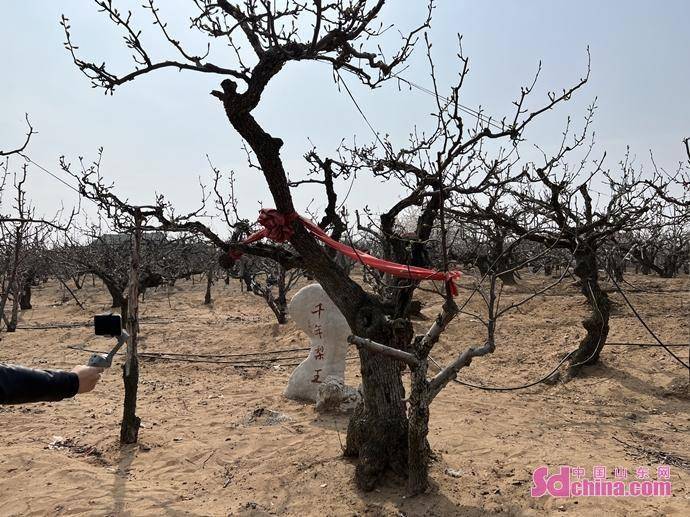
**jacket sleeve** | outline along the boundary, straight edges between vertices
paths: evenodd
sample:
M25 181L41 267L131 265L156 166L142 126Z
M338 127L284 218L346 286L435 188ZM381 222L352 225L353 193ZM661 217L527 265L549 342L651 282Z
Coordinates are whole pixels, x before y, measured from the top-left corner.
M79 378L75 373L63 371L37 370L15 365L0 364L0 404L17 404L44 401L58 401L76 395L79 387Z

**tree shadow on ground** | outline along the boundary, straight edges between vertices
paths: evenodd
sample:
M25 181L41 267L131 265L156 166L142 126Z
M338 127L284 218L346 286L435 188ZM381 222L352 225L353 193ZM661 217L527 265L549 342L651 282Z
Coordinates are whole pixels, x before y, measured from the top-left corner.
M121 445L115 475L112 492L113 498L113 504L112 515L123 515L125 512L126 486L130 468L133 461L136 456L136 452L138 448L138 444L131 444L127 445Z
M412 497L406 496L405 481L392 475L387 477L379 488L371 492L356 491L356 495L361 499L366 508L365 514L379 515L383 516L432 517L459 516L476 517L488 515L515 515L517 510L495 512L479 506L471 506L455 502L442 492L439 484L431 477L430 486L426 493Z
M351 480L353 492L362 502L365 508L364 515L387 516L399 516L403 515L408 517L427 516L462 516L477 517L489 514L496 515L515 515L517 510L503 513L490 512L484 508L459 504L450 499L446 494L442 493L439 483L434 479L434 475L439 473L431 471L429 480L430 486L426 493L413 497L407 497L406 483L405 479L391 472L387 473L375 490L368 492L353 487L355 482ZM330 413L320 414L315 412L312 425L327 430L339 433L343 447L345 442L349 415L341 413ZM356 465L358 459L341 456L338 460ZM332 457L323 461L332 461Z
M661 411L690 413L690 405L687 398L683 397L676 387L679 379L676 379L667 386L653 383L652 379L643 379L634 375L628 370L623 370L609 364L601 363L587 370L586 375L581 379L600 379L603 381L613 381L633 392L637 394L646 395L654 397L659 403L656 409ZM574 379L569 382L578 382Z
M110 516L131 515L138 514L137 511L144 511L125 507L127 500L127 485L131 466L138 453L144 446L140 443L122 445L118 443L119 451L114 481L112 489L113 506L111 512L106 514ZM157 508L157 515L181 516L184 515L200 515L175 509L168 507L178 499L172 498L168 500L160 500L154 497L145 497L138 499L147 501Z

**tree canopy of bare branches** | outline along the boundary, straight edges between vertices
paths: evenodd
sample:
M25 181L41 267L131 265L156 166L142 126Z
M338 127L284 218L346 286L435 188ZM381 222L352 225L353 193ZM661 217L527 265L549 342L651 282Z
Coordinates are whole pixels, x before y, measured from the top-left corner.
M143 41L141 13L121 12L112 0L95 0L95 4L123 34L125 46L132 52L132 68L116 73L103 61L83 58L67 18L62 18L67 47L76 65L93 84L107 93L142 76L166 68L219 76L220 85L211 92L236 132L243 138L251 169L263 176L278 212L289 219L296 212L292 192L307 182L322 185L327 205L318 225L343 242L365 239L380 248L385 258L403 264L452 269L448 229L453 225L472 224L491 234L493 249L486 272L493 280L486 307L496 311L497 273L514 273L521 261L504 260L519 243L530 240L550 249L565 249L574 255L575 271L593 314L584 324L589 333L573 357L573 368L595 361L608 332L609 300L598 284L596 251L605 240L638 224L655 206L652 190L625 161L618 177L609 173L602 159L589 160L593 146L587 143L587 131L594 107L588 112L584 131L573 136L567 126L559 150L544 154L542 163L523 162L519 150L533 121L568 100L588 82L589 70L571 86L550 94L535 107L528 107L539 75L519 92L512 112L499 120L476 114L468 118L459 98L468 70L468 59L459 51L460 78L445 96L440 93L426 30L430 24L433 0L419 25L402 34L399 47L386 58L376 41L387 29L379 20L386 1L313 2L287 1L276 4L255 0L237 4L229 1L193 0L196 11L189 28L209 38L204 52L193 51L170 30L154 0L145 0L143 10L173 57L155 60ZM372 294L357 283L294 217L285 231L290 245L240 243L250 226L239 218L232 198L220 193L220 172L213 167L215 201L233 235L228 241L198 220L201 211L177 216L161 196L152 205L136 208L150 230L198 232L224 252L245 253L275 260L286 270L304 267L323 287L346 318L352 330L351 342L359 347L364 398L349 423L345 454L358 457L356 480L361 489L371 490L389 469L407 476L411 494L427 488L429 404L471 359L493 352L492 340L461 352L456 360L430 379L426 376L430 351L459 311L448 285L437 292L443 299L442 309L427 332L415 335L408 312L419 282L370 274L382 287ZM311 149L305 156L309 172L306 179L291 179L281 157L282 139L269 133L254 114L271 81L289 62L306 61L328 63L339 83L346 74L373 88L395 77L423 34L425 42L435 105L431 132L413 132L404 147L377 134L374 144L343 146L332 158ZM357 213L357 235L351 235L346 223L347 211L338 205L335 181L366 173L394 183L404 191L399 201L381 214ZM98 162L75 173L65 161L62 166L79 180L82 194L97 202L111 216L132 217L132 208L101 180ZM608 187L608 200L599 204L592 196L592 178L602 176ZM564 164L569 153L584 146L586 153L573 170ZM405 367L412 368L412 394L406 399L401 375ZM233 55L221 64L212 48L221 42Z

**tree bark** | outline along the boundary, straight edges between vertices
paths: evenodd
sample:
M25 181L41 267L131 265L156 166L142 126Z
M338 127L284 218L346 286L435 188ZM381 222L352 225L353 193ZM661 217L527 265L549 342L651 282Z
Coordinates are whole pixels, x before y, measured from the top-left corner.
M677 275L679 268L677 257L672 250L664 259L661 276L663 278L673 278Z
M20 294L20 310L31 310L32 308L31 300L32 296L32 285L35 279L34 275L28 275L24 280L22 286L22 290Z
M207 270L207 280L205 296L204 300L204 304L207 305L211 304L212 300L211 292L211 288L213 283L213 278L212 280L213 272L210 268L208 272Z
M137 352L138 336L138 302L140 253L141 245L141 213L137 210L135 218L135 228L132 241L131 258L131 264L127 302L125 306L127 315L126 324L130 339L127 345L126 361L123 367L123 379L125 394L120 436L120 442L124 444L137 443L140 424L140 419L136 414L136 409L139 373L139 368Z
M504 285L517 285L517 275L515 271L511 270L506 272L499 275L500 278Z
M615 251L608 254L605 260L606 270L608 274L612 276L615 280L619 282L623 280L624 272L624 261L622 256L617 252Z
M348 427L345 455L359 458L355 476L358 486L366 491L373 490L387 470L391 470L402 477L408 476L408 424L404 399L405 392L400 373L405 366L396 359L388 358L360 347L359 352L363 385L363 400L352 415ZM396 349L408 349L411 338L411 325L407 320L406 328L395 330L396 325L381 325L382 321L373 325L366 338ZM396 320L398 328L401 320ZM375 327L379 329L378 333L374 331Z
M129 307L128 299L124 297L122 297L122 301L120 303L120 312L122 320L125 324L126 325L128 321L129 313L128 307Z
M243 287L246 292L252 292L252 278L246 263L240 261L239 267L240 281L240 285L242 291Z
M77 290L81 290L84 282L85 276L80 278L80 275L74 275L72 278L74 282L75 286Z
M597 363L602 349L606 342L609 330L610 302L606 293L602 291L598 283L598 269L596 257L596 250L586 245L581 251L576 252L574 273L580 280L581 293L585 296L592 311L590 315L582 322L587 334L580 343L579 347L570 360L569 377L578 376L584 366L589 366Z
M14 299L13 304L13 312L18 291L17 280L20 255L22 245L23 235L21 228L20 224L15 231L15 239L12 254L12 263L6 286L6 289L0 298L0 314L6 322L8 332L13 332L16 328L16 320L14 326L11 325L11 321L7 321L5 318L5 308L10 292L13 292Z
M114 283L108 280L102 279L108 290L112 300L111 308L120 308L124 304L125 298L122 293L122 289ZM123 321L127 322L126 321L124 314L123 315Z
M428 363L426 358L420 360L419 365L411 369L411 391L409 399L408 450L409 454L408 479L408 493L413 496L424 493L428 487L428 468L431 451L427 440L429 416L429 396L427 376Z
M279 324L287 324L287 301L286 278L286 269L279 265L277 284L278 290L278 296L276 300L278 311L277 319Z
M7 332L15 332L17 328L18 324L19 302L19 287L20 286L16 285L12 297L12 302L11 315L10 319L7 323Z

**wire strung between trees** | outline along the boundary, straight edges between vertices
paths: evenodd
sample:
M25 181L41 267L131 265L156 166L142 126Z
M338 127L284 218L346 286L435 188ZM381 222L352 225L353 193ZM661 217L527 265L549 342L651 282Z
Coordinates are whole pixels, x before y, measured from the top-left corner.
M279 354L295 352L302 352L310 350L310 347L305 347L303 348L298 348L282 349L258 352L250 352L234 354L207 354L185 353L163 352L141 352L151 355L160 355L176 357L221 358L228 358L232 357L243 358L251 356ZM95 353L104 353L102 351L89 349L85 347L77 345L69 345L67 348Z
M18 154L28 162L34 165L44 172L49 175L81 196L81 192L76 188L72 185L56 175L44 167L32 160L28 155L21 153Z
M556 366L552 371L543 377L531 383L513 387L497 387L477 385L453 379L455 383L469 387L487 391L514 391L528 388L545 382L557 372L566 361L580 350L579 348L567 354ZM665 349L685 366L683 362L674 355L652 332L645 324L631 305L631 307L640 320L659 343ZM590 360L600 349L599 342L588 358L572 366L570 368L587 364ZM441 370L440 365L429 355L430 359L437 368ZM600 312L595 298L592 292L592 298L594 301L596 310ZM602 349L606 343L600 345ZM603 327L603 319L602 321L602 329Z
M236 361L230 361L219 359L216 360L212 359L186 358L176 357L178 358L156 356L152 356L145 353L139 353L138 356L140 359L159 360L174 362L199 363L212 364L222 364L237 368L268 368L271 366L283 367L296 366L300 364L300 362L295 362L275 364L269 361L259 361L248 363L243 363Z
M615 286L620 295L622 296L626 303L640 322L649 333L657 342L665 350L678 362L686 368L690 370L690 365L687 364L682 360L667 346L662 342L642 318L623 291L618 283L613 276L607 272L609 277Z
M484 115L479 111L459 103L457 105L459 110L500 131L506 130L505 128L492 120L491 118ZM398 74L392 73L391 76L399 80L420 91L448 103L449 99L428 88L415 83L405 78ZM336 70L336 74L343 84L348 94L354 103L360 113L367 123L379 142L378 134L366 118L361 108L360 108L338 70Z
M273 364L278 358L262 359L258 359L250 361L232 360L221 360L207 359L192 357L168 357L144 352L137 355L141 358L145 359L160 360L174 362L203 363L212 364L224 364L239 368L267 368L271 366L285 367L292 366L298 366L305 360L300 357L292 357L280 358L281 360L300 359L296 362ZM357 356L346 357L346 361L351 361L357 359Z
M245 357L261 355L267 355L287 353L309 351L311 347L306 347L302 348L282 349L277 350L258 352L251 352L235 354L207 354L185 353L161 352L145 352L150 355L158 355L176 357L201 357L199 358L218 357L226 358L233 357L237 357L241 358Z
M512 387L504 387L486 386L473 384L456 379L452 379L454 383L469 387L487 391L512 391L524 389L543 383L553 376L570 357L578 351L574 350L569 353L557 364L555 368L546 375L539 379L530 383ZM429 358L430 360L439 371L443 369L430 355Z
M473 116L482 122L500 131L506 130L505 128L493 121L491 118L484 115L480 112L459 103L457 103L458 109L466 114ZM430 89L417 84L397 74L391 74L392 76L414 88L435 98L437 98L447 103L449 102L449 99L441 95Z
M25 326L17 327L16 330L40 330L61 329L80 328L93 326L93 321L87 322L79 322L55 324L39 324L31 326ZM139 320L147 325L159 325L171 323L173 322L173 320L154 317L154 318L150 320L144 317Z
M141 352L137 355L143 359L160 360L174 362L204 363L213 364L224 364L242 368L267 368L271 366L289 367L299 365L304 360L303 355L269 357L274 354L292 353L309 351L310 347L301 348L283 349L259 352L251 352L236 354L207 354L160 352ZM94 353L105 353L105 352L76 345L69 345L67 348L79 351ZM275 364L276 361L299 360L296 362ZM358 359L357 355L346 356L347 361ZM253 358L249 357L258 355L270 356ZM121 351L115 355L122 355Z
M608 342L603 346L626 346L649 347L657 347L661 348L666 347L690 347L690 343L686 344L680 343L665 344L651 343L640 343L618 342Z
M160 360L172 362L204 363L209 364L219 364L228 365L239 368L267 368L271 366L287 367L288 366L297 366L301 362L295 362L275 364L276 360L292 360L301 359L298 357L266 358L259 358L247 360L236 359L232 360L223 359L222 356L210 355L198 355L192 354L188 355L180 354L176 354L172 357L161 353L149 352L141 352L137 354L140 359ZM95 353L105 353L101 351L78 346L68 346L68 348L80 351ZM121 352L115 355L124 355Z
M525 389L547 381L551 377L559 370L566 360L570 358L578 350L574 350L565 356L556 366L552 371L540 379L530 383L513 387L501 387L477 385L456 379L452 379L454 383L469 387L489 391L509 391ZM603 346L626 346L649 347L657 347L661 348L674 347L690 347L690 344L681 344L635 343L622 343L616 342L610 343L606 342ZM443 369L438 362L430 356L430 360L439 371Z
M382 147L383 151L388 155L389 155L388 149L380 137L379 134L368 119L361 107L359 105L349 88L347 84L338 71L336 71L337 76L342 83L349 97L375 137Z

